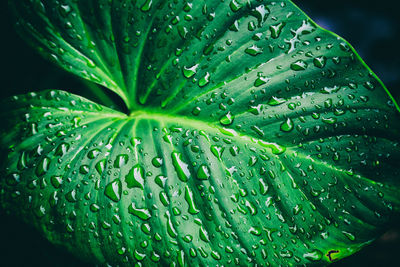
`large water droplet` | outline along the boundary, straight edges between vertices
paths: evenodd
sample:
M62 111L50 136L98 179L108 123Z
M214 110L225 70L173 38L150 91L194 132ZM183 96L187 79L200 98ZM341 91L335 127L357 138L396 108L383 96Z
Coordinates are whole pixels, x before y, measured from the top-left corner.
M191 214L195 214L199 213L199 211L196 206L194 199L193 193L190 188L186 185L185 190L185 199L189 206L188 212Z
M147 220L151 218L151 215L150 210L149 210L145 208L137 208L135 205L135 203L133 203L129 206L128 211L129 213L134 215L143 220Z
M271 37L275 39L279 38L279 37L281 33L283 28L284 28L285 24L286 23L283 22L273 25L270 26L271 36Z
M148 0L142 5L141 10L141 11L146 12L147 12L151 9L152 5L152 0Z
M225 126L228 126L232 124L234 120L234 115L229 112L228 113L221 117L220 119L220 123Z
M116 168L120 168L128 163L129 158L127 154L120 154L122 155L118 155L114 163L114 167Z
M245 49L245 52L248 54L252 56L256 56L263 53L262 48L259 47L255 45L252 45L252 46Z
M324 254L320 251L316 249L312 251L304 254L303 256L304 258L309 260L312 261L318 261L322 259L323 255Z
M186 65L183 69L183 73L185 77L189 79L190 78L194 76L197 72L197 67L198 69L199 64L197 64L191 67L186 67Z
M301 71L307 69L308 65L305 61L301 60L297 60L297 61L291 64L290 68L295 71Z
M128 174L125 178L126 183L128 188L132 188L136 187L142 189L144 189L144 179L145 171L143 167L138 164L137 164L130 170Z
M294 125L292 120L289 118L288 117L286 121L282 123L280 127L281 131L285 132L289 132L293 130L294 129Z
M197 172L197 178L201 180L207 180L210 176L210 170L208 166L204 164L202 164L199 168Z
M43 176L48 171L50 163L51 163L51 159L48 157L44 157L40 162L37 167L35 171L35 174L40 177L41 176Z
M114 181L108 184L105 188L104 194L110 199L114 201L114 202L118 202L119 201L121 197L122 187L121 181L119 179L115 179Z
M186 182L190 177L190 172L188 168L188 164L185 163L182 159L182 154L178 152L174 152L171 154L172 158L172 162L178 175L178 177L181 181Z
M222 158L222 155L224 151L225 148L221 146L213 145L210 148L210 150L216 158L217 157L221 162Z

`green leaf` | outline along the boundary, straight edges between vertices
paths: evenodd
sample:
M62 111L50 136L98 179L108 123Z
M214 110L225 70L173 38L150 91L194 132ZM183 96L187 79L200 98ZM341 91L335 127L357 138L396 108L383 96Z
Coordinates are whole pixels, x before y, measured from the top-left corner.
M400 210L400 187L398 163L400 156L400 116L397 105L379 80L363 62L347 42L317 26L289 1L171 1L29 1L10 1L18 16L20 29L45 54L53 58L67 70L101 84L118 93L132 112L126 115L62 91L52 91L15 97L2 102L0 111L3 128L0 138L0 146L5 156L0 181L1 206L37 227L53 243L62 245L84 260L106 265L205 265L323 265L350 255L375 239Z

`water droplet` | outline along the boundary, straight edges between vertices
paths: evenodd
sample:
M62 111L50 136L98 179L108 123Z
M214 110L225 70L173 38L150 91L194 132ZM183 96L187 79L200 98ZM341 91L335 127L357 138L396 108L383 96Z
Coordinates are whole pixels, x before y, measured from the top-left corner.
M200 114L201 110L201 108L199 107L194 107L192 111L192 113L194 116L198 116Z
M185 190L185 199L189 206L188 212L191 214L195 214L199 213L199 211L196 206L194 200L194 198L193 193L190 188L186 185Z
M110 199L115 202L117 202L120 200L122 191L122 185L120 180L119 179L115 179L114 181L108 184L105 188L104 194Z
M315 67L321 68L325 67L327 58L324 56L319 56L321 57L316 57L313 62Z
M65 198L68 200L66 201L72 202L76 202L77 200L76 195L77 193L75 189L72 190L65 195Z
M116 168L120 168L128 163L129 158L127 154L120 154L122 155L118 155L114 163L114 167Z
M207 231L202 227L204 226L201 226L199 231L199 235L201 239L202 240L208 243L210 241L209 238Z
M68 151L70 147L70 145L66 143L61 143L57 148L55 152L55 155L58 156L64 156Z
M97 172L98 172L99 175L102 175L103 171L105 170L106 160L107 159L103 159L96 163L95 167Z
M209 72L207 72L204 77L202 77L199 81L199 86L202 87L206 86L210 81L210 76Z
M210 170L208 166L204 164L202 164L199 168L197 172L197 178L201 180L205 180L209 179L210 175Z
M351 241L354 241L356 238L354 234L344 231L342 231L343 235Z
M169 199L168 195L163 191L161 191L159 195L160 200L164 206L168 206L170 202Z
M262 48L259 47L255 45L252 45L252 46L245 49L245 53L246 53L252 56L256 56L263 53Z
M27 163L26 165L27 159L27 153L24 152L26 151L22 151L19 158L17 166L18 170L21 170L27 167Z
M54 188L58 189L62 185L63 181L62 177L60 176L52 176L50 179L50 181Z
M138 164L137 164L130 170L128 174L125 178L126 184L127 182L127 187L131 189L136 187L142 189L144 189L144 179L145 171L143 167Z
M301 60L299 60L291 64L290 68L295 71L301 71L307 69L308 65L305 61Z
M222 258L220 254L216 251L212 251L211 254L212 257L216 260L220 260Z
M252 227L251 227L248 232L251 234L252 234L256 236L260 236L261 234L262 233L260 228L256 226Z
M95 159L101 152L101 150L96 148L96 149L91 150L88 154L89 155L87 155L89 159Z
M159 168L161 167L163 163L163 159L159 157L155 157L154 159L153 157L152 163L154 167Z
M297 204L293 209L293 211L294 215L298 215L303 208L301 204Z
M322 122L326 123L327 124L335 124L337 122L337 118L333 117L329 118L322 118Z
M135 203L133 203L129 206L128 211L129 213L136 216L141 219L144 220L148 220L152 217L151 216L150 210L149 210L145 208L137 208L135 205Z
M197 67L198 69L199 64L197 64L191 67L186 67L186 65L183 69L183 73L185 77L189 79L190 78L194 76L197 72Z
M49 166L51 162L51 159L47 157L44 157L40 162L37 167L35 171L35 173L38 177L42 176L47 173L48 169L49 171Z
M322 259L323 255L324 254L320 251L316 249L312 251L304 254L303 256L304 258L309 260L312 261L318 261Z
M271 149L272 153L276 155L278 155L284 153L286 150L286 148L282 146L275 143L266 142L262 140L259 140L258 143L262 146Z
M219 159L220 162L222 159L222 155L225 149L224 147L215 145L213 145L210 147L210 151L214 154L213 155Z
M294 129L294 125L292 120L289 118L288 117L286 121L282 123L280 127L281 131L285 132L289 132L293 130Z
M230 7L233 12L237 12L238 10L242 8L242 7L241 3L238 3L237 0L232 0L230 3Z
M172 238L176 238L177 237L177 233L172 222L170 213L168 212L170 211L166 211L165 215L167 218L167 232Z
M268 102L267 104L271 106L277 106L282 104L286 102L288 100L281 98L277 98L279 97L272 96Z
M189 165L185 163L182 159L182 154L178 152L174 152L171 154L172 158L172 162L178 175L178 177L181 181L186 182L190 177L190 172L188 168Z
M281 22L281 23L273 25L270 26L271 36L271 37L275 39L279 38L280 35L285 25L285 22Z
M94 204L91 204L90 209L92 212L97 212L101 209L100 208L97 204L92 203Z
M219 120L222 125L227 126L231 125L233 123L234 119L235 118L233 114L230 113L232 112L228 112L228 113L221 117L220 120Z
M266 83L270 81L270 78L268 78L262 75L262 73L259 73L258 76L259 77L255 80L254 85L255 87L259 87L266 84Z
M89 173L90 169L88 165L82 165L81 167L80 165L79 172L80 174L84 174L84 175Z
M155 183L161 187L161 188L165 188L166 183L167 179L167 177L160 175L158 175L155 179Z
M148 0L142 5L141 10L144 12L146 12L150 10L152 6L152 0Z
M267 17L270 13L270 11L265 5L261 5L252 10L252 15L256 17L257 18L259 27L261 27L263 23L264 23L267 18Z
M260 194L262 195L266 195L269 189L268 185L265 182L261 177L259 180L259 186Z

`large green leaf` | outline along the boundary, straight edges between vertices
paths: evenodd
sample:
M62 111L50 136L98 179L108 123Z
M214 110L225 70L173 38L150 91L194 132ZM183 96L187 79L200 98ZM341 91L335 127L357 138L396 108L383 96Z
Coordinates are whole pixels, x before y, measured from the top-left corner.
M388 222L400 212L400 186L398 164L400 157L400 116L398 108L382 84L345 41L317 26L289 1L176 1L25 0L10 2L18 15L20 29L41 51L69 71L108 87L122 97L131 113L126 115L62 91L50 91L20 96L4 101L0 108L3 125L0 142L5 157L0 184L1 206L38 227L52 243L64 245L78 257L95 263L127 266L160 264L197 265L284 265L325 264L352 254L376 238Z

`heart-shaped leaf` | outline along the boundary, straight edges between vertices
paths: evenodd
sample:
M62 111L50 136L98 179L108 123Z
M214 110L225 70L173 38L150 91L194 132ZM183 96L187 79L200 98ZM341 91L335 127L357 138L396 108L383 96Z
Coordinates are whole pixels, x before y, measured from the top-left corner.
M233 265L286 265L325 264L352 254L373 240L400 210L399 149L400 117L398 108L383 85L345 41L317 26L289 1L182 1L22 0L10 2L18 16L20 29L41 51L67 70L105 86L121 96L131 113L126 115L62 91L49 91L21 96L4 101L0 108L4 129L1 134L1 148L6 156L0 182L1 206L39 228L51 242L63 245L82 259L96 263L116 265Z

